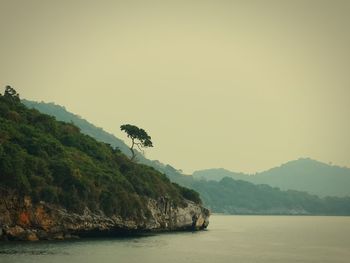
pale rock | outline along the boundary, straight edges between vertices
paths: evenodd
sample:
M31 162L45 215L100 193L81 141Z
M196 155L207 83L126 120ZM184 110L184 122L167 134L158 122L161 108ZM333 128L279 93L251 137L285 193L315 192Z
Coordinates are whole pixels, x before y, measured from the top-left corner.
M157 231L198 230L206 228L209 223L209 210L193 202L187 200L182 206L174 206L169 198L163 197L158 200L148 198L147 207L150 212L150 216L146 217L143 215L136 219L127 218L123 218L118 215L107 216L101 211L93 212L86 207L81 214L70 212L60 206L49 204L42 202L35 204L27 197L22 200L16 197L7 197L9 198L0 200L0 237L3 236L2 239L19 240L57 239L60 240L80 236L115 235L122 233ZM18 226L19 218L25 212L28 217L28 222L24 225Z

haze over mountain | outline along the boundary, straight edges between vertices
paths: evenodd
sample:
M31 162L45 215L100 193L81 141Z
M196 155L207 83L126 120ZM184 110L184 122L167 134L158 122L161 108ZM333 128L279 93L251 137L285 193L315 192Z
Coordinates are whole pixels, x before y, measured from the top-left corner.
M198 172L193 176L183 175L181 171L169 165L156 160L151 161L138 154L138 161L153 167L165 174L174 182L195 190L199 193L205 205L215 212L231 214L337 214L339 215L350 214L350 198L321 198L309 194L305 192L295 191L283 191L267 185L256 185L249 182L227 178L221 178L235 176L236 179L244 179L249 176L242 173L235 173L222 169L215 169ZM51 103L37 102L22 100L25 105L35 108L42 112L53 115L58 119L73 123L79 127L83 133L90 135L100 141L110 144L114 147L118 147L124 154L130 155L130 151L125 143L113 135L108 133L101 128L97 128L92 124L78 116L67 111L64 107ZM212 181L200 180L203 178L210 178L218 181Z
M345 0L332 1L326 0L290 1L267 0L203 1L144 1L140 0L124 1L119 0L83 1L1 0L0 5L1 58L0 69L1 75L0 86L13 85L22 97L37 101L52 101L66 107L97 125L126 140L126 136L120 131L118 123L133 123L147 130L158 143L146 153L150 158L170 162L188 173L204 168L220 167L251 173L262 171L302 156L309 156L327 163L331 162L350 167L350 127L349 116L350 80L349 76L350 60L350 2Z
M341 167L334 165L327 164L308 158L300 158L300 159L288 162L278 167L273 168L263 172L252 175L241 173L232 172L224 169L208 169L194 172L193 177L197 179L212 180L219 181L226 176L234 179L244 180L256 184L267 184L271 186L278 187L284 190L295 190L304 191L321 196L350 196L350 169L345 167Z
M113 147L116 147L120 150L126 155L130 157L131 153L128 145L123 141L112 134L106 131L99 127L97 127L91 123L77 115L70 112L64 107L53 103L37 102L21 99L23 104L30 108L34 108L38 110L43 113L53 116L58 120L67 122L72 123L81 129L81 132L90 136L96 139L101 142L109 144ZM164 173L168 175L181 175L177 170L169 165L166 165L156 160L152 161L146 158L138 152L136 158L138 162L149 165Z

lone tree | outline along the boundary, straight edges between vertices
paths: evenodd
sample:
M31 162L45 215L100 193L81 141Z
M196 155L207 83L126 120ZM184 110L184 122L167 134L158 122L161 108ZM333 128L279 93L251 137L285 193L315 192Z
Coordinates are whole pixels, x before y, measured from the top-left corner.
M131 159L131 160L135 160L136 154L134 148L136 146L137 146L139 150L143 153L143 152L142 148L151 147L153 147L152 140L151 142L151 137L148 135L146 131L134 125L126 124L120 127L122 131L126 132L128 137L131 138L132 142L130 148L132 154Z

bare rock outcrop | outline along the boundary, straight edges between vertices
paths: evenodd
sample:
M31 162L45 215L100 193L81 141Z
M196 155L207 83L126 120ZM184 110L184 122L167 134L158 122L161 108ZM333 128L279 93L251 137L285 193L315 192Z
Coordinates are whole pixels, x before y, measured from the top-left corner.
M149 211L146 216L138 218L123 218L117 215L107 216L101 211L90 211L87 207L80 213L75 213L68 211L60 206L41 202L34 204L29 197L20 198L15 196L10 197L8 196L0 199L0 239L5 240L25 240L32 241L39 240L66 239L77 238L87 236L108 236L153 231L203 230L208 226L210 213L207 209L190 201L186 201L185 205L181 206L174 206L171 201L164 197L157 199L147 199L147 207Z

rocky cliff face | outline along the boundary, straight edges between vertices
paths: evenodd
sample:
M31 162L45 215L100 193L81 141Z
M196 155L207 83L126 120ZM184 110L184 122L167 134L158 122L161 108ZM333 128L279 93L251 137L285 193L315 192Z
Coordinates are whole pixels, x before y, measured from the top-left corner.
M15 196L0 197L0 239L5 240L28 240L32 241L39 240L65 239L89 236L106 236L153 231L199 230L206 228L209 223L209 210L198 205L190 201L186 201L185 207L174 207L171 202L165 198L161 198L158 200L148 199L148 208L150 212L148 216L136 219L125 219L117 215L107 216L100 212L96 213L91 211L87 208L80 213L72 213L59 206L41 202L34 205L29 197L20 198Z

